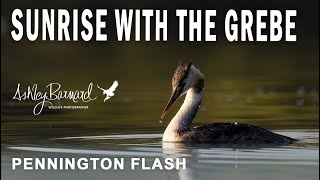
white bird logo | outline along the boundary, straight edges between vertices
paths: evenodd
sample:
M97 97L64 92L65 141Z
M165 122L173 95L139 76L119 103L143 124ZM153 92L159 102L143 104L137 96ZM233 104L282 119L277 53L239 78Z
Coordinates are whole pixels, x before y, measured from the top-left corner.
M114 92L116 89L118 85L119 85L117 80L115 80L109 89L104 89L98 86L100 85L97 85L98 88L102 90L104 95L106 95L106 99L105 97L104 102L114 96Z

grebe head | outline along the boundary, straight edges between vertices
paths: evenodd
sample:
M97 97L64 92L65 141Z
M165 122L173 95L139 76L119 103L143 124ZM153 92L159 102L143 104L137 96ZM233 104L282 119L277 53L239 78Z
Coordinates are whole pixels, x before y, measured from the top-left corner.
M188 90L193 89L197 91L200 90L202 91L204 86L204 76L200 71L200 70L195 67L191 62L180 62L177 67L174 73L172 80L172 94L162 114L161 119L162 119L176 101L188 91Z

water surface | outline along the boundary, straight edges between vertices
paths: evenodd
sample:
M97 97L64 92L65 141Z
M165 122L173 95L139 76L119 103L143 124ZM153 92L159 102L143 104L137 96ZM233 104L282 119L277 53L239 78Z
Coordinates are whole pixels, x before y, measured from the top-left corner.
M35 142L27 144L18 144L7 146L2 146L2 176L6 179L85 179L93 178L98 179L183 179L234 179L235 177L240 180L251 179L298 179L317 179L319 176L319 135L318 130L297 130L283 131L278 131L278 133L300 139L300 142L294 144L281 146L237 146L229 147L221 145L203 144L165 143L161 141L162 134L120 134L93 136L67 137L60 137L48 139L42 142ZM49 170L27 171L21 169L11 170L11 157L73 157L77 158L82 157L106 157L110 158L117 157L124 157L127 165L131 157L144 157L150 165L155 158L178 157L185 157L187 161L187 168L183 170L156 170L152 171L142 170L138 168L134 171L127 167L123 170L113 170L106 171L101 169L93 170Z

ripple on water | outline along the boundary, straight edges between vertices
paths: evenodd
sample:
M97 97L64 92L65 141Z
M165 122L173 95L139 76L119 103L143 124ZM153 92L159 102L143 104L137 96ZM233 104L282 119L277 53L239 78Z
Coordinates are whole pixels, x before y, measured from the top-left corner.
M36 152L55 153L93 155L116 156L131 156L152 157L175 156L190 157L200 164L235 164L235 162L238 164L275 164L298 165L315 165L319 164L319 132L306 130L302 131L281 131L276 133L278 133L302 140L296 144L274 147L224 147L222 146L216 147L212 145L204 144L161 143L162 134L124 134L97 136L86 136L70 137L54 138L53 140L62 144L62 148L52 147L42 147L35 144L34 146L21 146L7 147L10 149L22 151ZM82 148L72 146L72 143L79 144L79 141L89 146ZM139 143L135 140L144 140Z

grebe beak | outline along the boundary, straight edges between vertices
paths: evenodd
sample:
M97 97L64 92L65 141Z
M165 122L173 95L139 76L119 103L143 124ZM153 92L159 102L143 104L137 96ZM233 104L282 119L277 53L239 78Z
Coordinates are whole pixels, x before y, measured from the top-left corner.
M182 88L178 88L180 87L177 88L174 90L173 91L169 101L166 106L162 114L161 119L162 119L171 108L172 106L180 96L182 91Z

